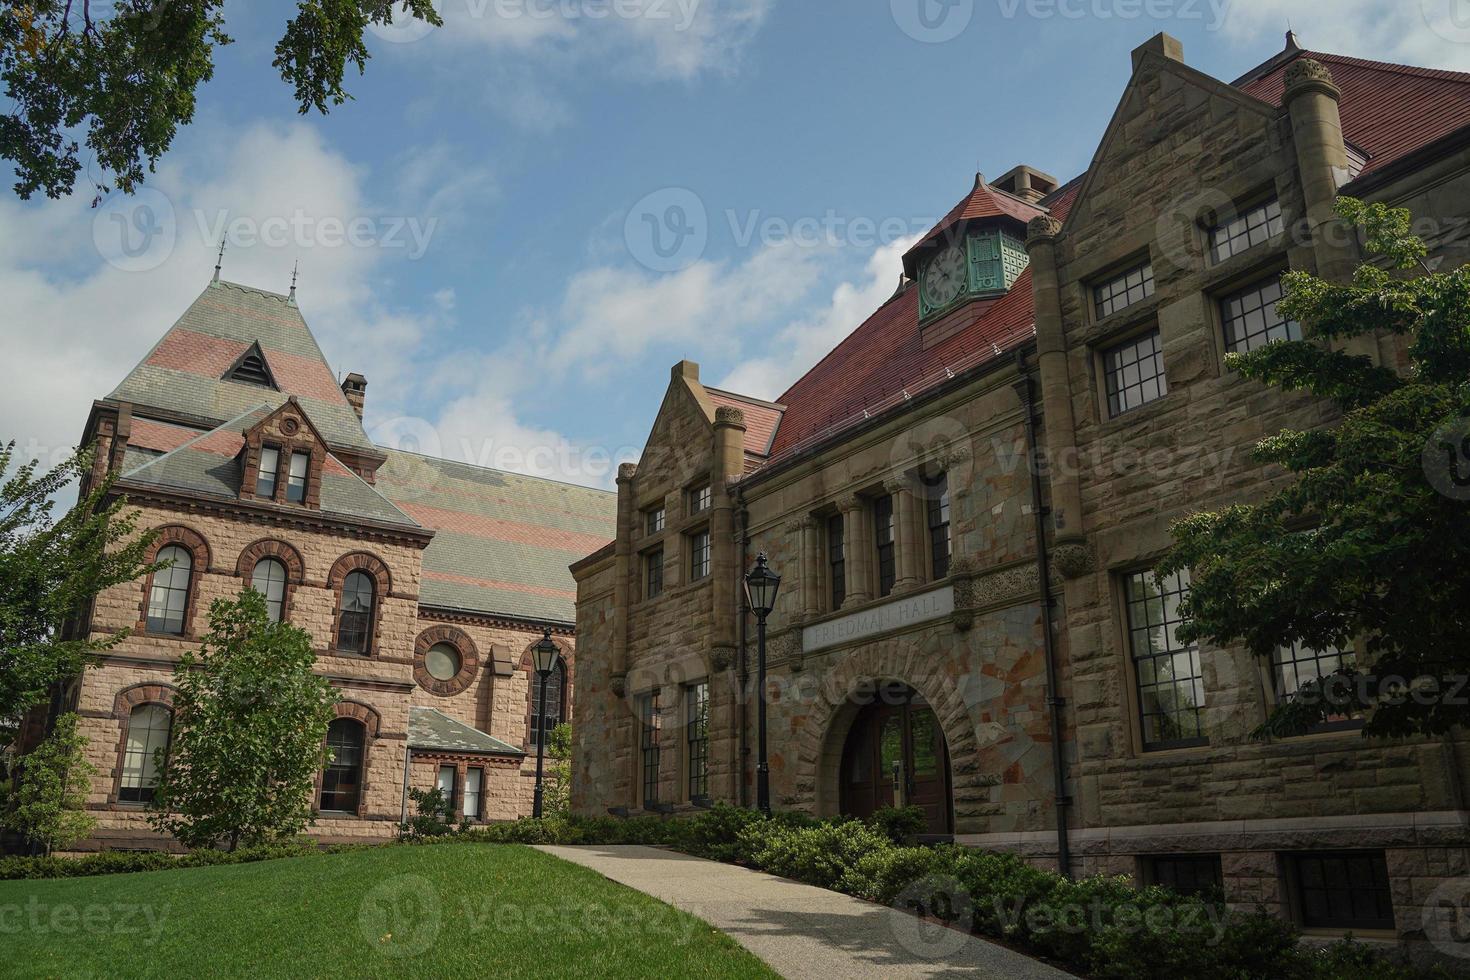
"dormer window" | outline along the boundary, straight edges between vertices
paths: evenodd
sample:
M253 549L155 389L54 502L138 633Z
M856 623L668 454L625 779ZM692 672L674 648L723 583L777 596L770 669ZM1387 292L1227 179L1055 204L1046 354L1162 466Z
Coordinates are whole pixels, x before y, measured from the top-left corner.
M319 506L322 475L330 459L329 450L320 434L293 397L245 432L241 460L241 497L266 503L285 504L314 508Z
M265 446L261 449L258 467L255 494L258 498L270 500L275 498L280 453L276 447Z
M267 362L259 344L255 344L240 358L224 376L224 380L275 390L277 388Z

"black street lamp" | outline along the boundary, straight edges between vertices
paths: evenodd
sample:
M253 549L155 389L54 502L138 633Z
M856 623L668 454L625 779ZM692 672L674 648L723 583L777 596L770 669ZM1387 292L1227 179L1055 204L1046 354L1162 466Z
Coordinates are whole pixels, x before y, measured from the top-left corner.
M558 666L560 657L558 648L551 636L551 631L548 627L543 633L543 638L535 644L532 650L534 667L539 679L539 709L536 715L537 731L532 733L537 743L537 764L533 803L533 819L541 819L543 809L543 785L545 742L547 737L546 722L546 690L548 679Z
M771 812L767 742L766 669L766 620L775 605L781 577L769 568L766 553L760 553L753 568L745 575L744 584L748 606L757 618L758 654L757 687L758 699L757 806L762 813L769 816Z

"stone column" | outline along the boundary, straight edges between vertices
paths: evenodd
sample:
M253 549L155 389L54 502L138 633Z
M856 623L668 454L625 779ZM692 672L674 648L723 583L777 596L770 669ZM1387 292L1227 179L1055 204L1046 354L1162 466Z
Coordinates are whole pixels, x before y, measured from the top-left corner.
M793 522L791 526L794 530L797 539L800 571L800 610L804 619L811 619L820 613L820 556L821 552L819 536L820 524L814 517L808 515Z
M625 694L627 669L628 614L632 577L637 572L632 549L637 517L634 483L638 465L631 463L625 463L619 466L617 481L618 498L615 555L614 616L610 678L613 693L620 698Z
M885 490L892 496L894 521L895 582L894 594L913 590L921 581L922 538L919 534L916 513L918 501L910 479L896 479L885 484Z
M1359 259L1354 232L1340 220L1333 207L1339 188L1349 180L1349 166L1339 112L1340 91L1334 83L1330 72L1322 63L1302 57L1286 68L1284 102L1290 117L1308 229L1318 277L1342 284L1350 280ZM1379 363L1376 339L1365 336L1349 339L1343 346L1349 353L1365 355Z
M866 505L864 500L856 495L850 495L839 502L839 507L843 516L844 528L844 556L846 575L844 608L867 602L872 596L870 581L871 553L870 540L867 534Z
M1051 495L1052 523L1057 542L1083 537L1076 441L1076 429L1073 411L1067 346L1062 316L1056 251L1061 222L1048 216L1038 216L1029 223L1027 245L1032 276L1044 435Z
M739 580L744 571L741 567L740 543L736 541L734 526L734 501L729 488L743 473L745 426L744 412L732 407L716 408L713 435L714 458L711 469L712 512L710 522L712 588L711 592L713 628L711 642L712 659L717 660L733 659L737 641L737 610L739 606Z

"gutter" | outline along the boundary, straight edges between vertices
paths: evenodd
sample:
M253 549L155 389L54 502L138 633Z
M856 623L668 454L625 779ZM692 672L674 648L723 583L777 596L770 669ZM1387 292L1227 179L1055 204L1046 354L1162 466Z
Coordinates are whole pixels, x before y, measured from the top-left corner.
M408 806L410 782L410 774L413 755L412 746L405 744L405 759L402 788L400 823L408 823Z
M1015 363L1020 378L1014 385L1022 403L1027 447L1027 462L1037 545L1036 560L1043 626L1044 657L1054 777L1054 803L1059 871L1066 877L1071 877L1067 811L1072 802L1067 792L1062 743L1061 709L1065 706L1065 700L1059 696L1053 618L1053 603L1050 584L1050 561L1046 532L1046 519L1050 512L1043 503L1036 433L1035 383L1028 372L1025 351L1016 354Z

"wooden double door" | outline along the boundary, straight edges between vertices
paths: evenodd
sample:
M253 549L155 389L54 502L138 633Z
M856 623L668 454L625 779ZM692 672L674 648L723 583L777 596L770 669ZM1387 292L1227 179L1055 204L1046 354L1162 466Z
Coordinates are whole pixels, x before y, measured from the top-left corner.
M948 748L934 712L918 693L904 685L890 684L877 688L872 702L862 709L847 736L841 765L840 784L840 803L843 814L864 819L881 807L915 805L923 809L928 819L927 833L940 835L953 833Z

